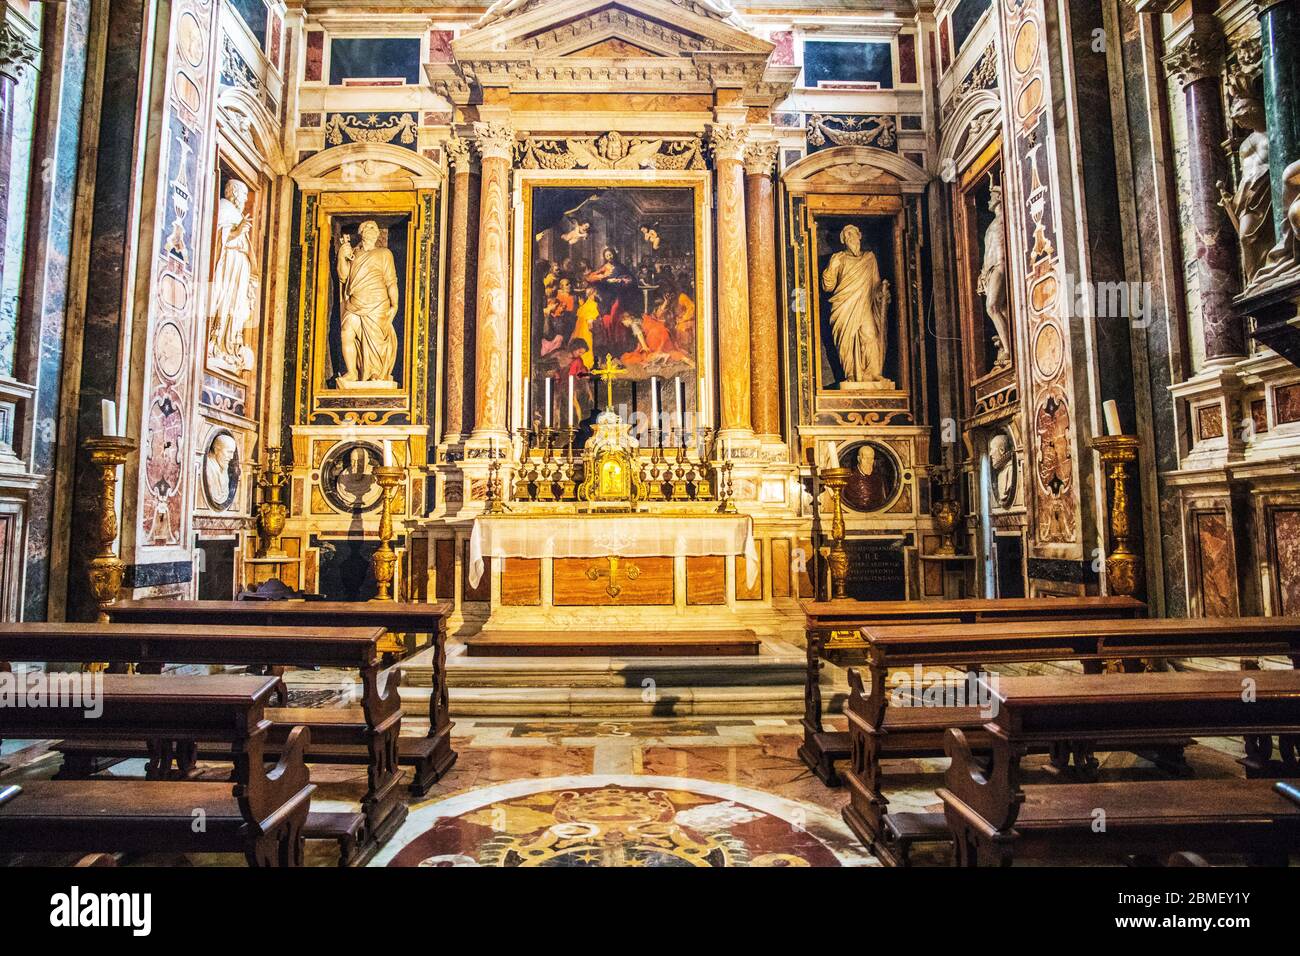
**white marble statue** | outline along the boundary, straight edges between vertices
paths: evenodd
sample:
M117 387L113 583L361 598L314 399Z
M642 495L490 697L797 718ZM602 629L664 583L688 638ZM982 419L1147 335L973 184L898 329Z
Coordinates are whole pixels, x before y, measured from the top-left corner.
M1272 218L1272 198L1267 127L1262 97L1256 88L1257 80L1241 74L1229 76L1228 85L1232 95L1230 114L1237 126L1249 132L1238 150L1240 173L1236 191L1229 194L1224 183L1218 183L1222 204L1239 236L1245 283L1249 285L1264 263L1275 240Z
M1009 435L1002 431L990 437L988 448L990 466L992 471L994 499L997 505L1004 509L1012 505L1015 497L1016 463L1015 447Z
M875 253L861 249L862 235L858 227L850 224L841 229L840 238L845 248L833 254L822 276L823 289L831 294L831 327L847 384L851 387L893 388L893 383L882 377L887 345L886 323L890 298L889 281L882 278Z
M380 230L376 222L368 219L359 226L361 249L354 249L346 233L340 241L337 259L338 276L340 284L340 328L345 371L335 379L339 387L397 387L391 375L397 358L398 342L393 323L399 304L398 285L394 258L391 251L378 245Z
M1267 256L1264 263L1255 276L1255 286L1262 286L1276 282L1288 281L1300 275L1300 159L1287 166L1283 173L1283 204L1285 208L1285 221L1282 235Z
M239 374L253 365L254 353L245 340L245 330L252 318L256 307L256 285L253 272L253 222L248 210L248 186L237 179L230 179L218 206L214 256L216 262L211 287L212 294L207 355L212 363Z
M993 367L1002 367L1010 363L1010 343L1005 272L1006 268L1005 251L1005 228L1003 210L1002 188L994 185L990 190L989 210L994 216L984 234L983 261L976 287L977 293L984 296L986 311L994 327L996 355Z
M227 507L231 500L230 467L236 452L236 442L230 434L220 433L213 439L205 456L204 465L204 487L211 506L218 511Z

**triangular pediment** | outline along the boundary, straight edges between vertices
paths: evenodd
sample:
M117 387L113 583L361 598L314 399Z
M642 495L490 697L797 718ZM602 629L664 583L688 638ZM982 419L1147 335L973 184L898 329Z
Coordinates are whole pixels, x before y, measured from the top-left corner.
M452 42L453 54L458 62L471 62L484 57L527 56L533 58L629 59L639 57L691 57L699 55L746 55L766 58L773 45L747 30L724 0L528 0L498 0L473 29Z

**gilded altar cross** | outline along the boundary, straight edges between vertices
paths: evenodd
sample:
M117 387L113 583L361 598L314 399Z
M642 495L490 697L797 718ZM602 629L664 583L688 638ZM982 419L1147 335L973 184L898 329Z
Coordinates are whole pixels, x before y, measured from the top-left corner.
M607 353L604 367L598 366L593 370L593 374L598 377L604 379L607 391L607 401L605 406L607 410L613 408L613 400L612 389L615 378L624 374L624 370L614 362L611 355Z

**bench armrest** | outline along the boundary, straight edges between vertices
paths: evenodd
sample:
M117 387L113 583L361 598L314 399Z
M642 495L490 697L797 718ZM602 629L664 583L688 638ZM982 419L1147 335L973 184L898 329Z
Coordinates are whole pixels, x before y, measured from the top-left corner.
M291 730L281 751L280 759L269 772L260 758L261 745L247 755L248 781L236 784L234 793L246 821L266 832L273 830L283 818L301 806L305 814L314 787L310 782L310 775L304 759L310 744L310 730L299 725ZM243 761L236 759L237 773Z

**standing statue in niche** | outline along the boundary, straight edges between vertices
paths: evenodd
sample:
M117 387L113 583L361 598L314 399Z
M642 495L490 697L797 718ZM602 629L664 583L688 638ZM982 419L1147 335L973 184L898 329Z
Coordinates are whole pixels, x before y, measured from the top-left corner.
M253 274L253 222L248 210L248 186L235 178L227 182L218 208L214 255L216 263L212 281L212 301L207 355L213 364L238 374L252 367L254 358L252 349L245 343L244 332L254 313L256 284Z
M340 321L341 345L345 371L335 378L341 388L378 387L397 387L392 375L398 352L397 336L393 324L399 305L398 286L394 256L390 250L379 246L380 228L374 220L367 220L359 226L361 248L355 251L348 235L341 237L337 258L338 277L340 285Z
M989 442L988 451L993 480L994 499L997 506L1004 509L1010 507L1015 500L1017 471L1015 446L1010 436L1002 431L993 435Z
M1002 190L1000 186L991 186L988 210L994 215L984 234L983 261L975 290L985 298L985 309L994 327L996 355L994 362L994 368L1007 366L1011 361L1009 348L1010 340L1008 316L1008 301L1005 277L1005 229L1003 211Z
M1234 73L1227 78L1231 98L1230 114L1237 127L1250 131L1239 147L1239 179L1236 191L1230 194L1222 182L1217 183L1221 196L1220 203L1227 213L1239 237L1243 263L1243 273L1246 285L1251 283L1264 263L1275 240L1272 218L1272 196L1269 162L1269 145L1264 107L1258 86L1260 77Z
M894 384L882 376L887 346L887 317L891 294L888 280L882 278L875 253L862 250L862 233L856 225L848 224L840 231L840 239L845 248L833 254L822 276L823 289L831 294L830 323L846 381L840 386L893 389Z

